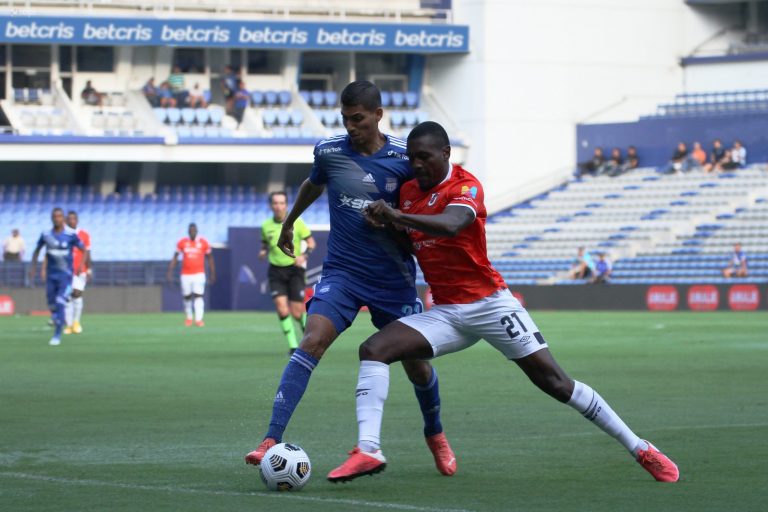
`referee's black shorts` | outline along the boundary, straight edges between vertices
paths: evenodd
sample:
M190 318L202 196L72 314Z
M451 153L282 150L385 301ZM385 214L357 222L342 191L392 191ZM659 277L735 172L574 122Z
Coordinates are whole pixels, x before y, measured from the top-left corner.
M283 267L277 266L270 264L268 271L268 281L272 297L287 296L289 301L300 302L304 302L306 280L305 275L305 269L294 265Z

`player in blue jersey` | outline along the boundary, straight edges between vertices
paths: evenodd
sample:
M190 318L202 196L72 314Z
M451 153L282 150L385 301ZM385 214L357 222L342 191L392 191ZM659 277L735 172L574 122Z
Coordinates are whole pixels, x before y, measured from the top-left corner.
M78 276L82 269L73 269L73 249L76 247L85 252L86 256L81 262L87 260L89 256L83 243L78 236L76 231L65 225L65 217L62 208L54 208L51 215L53 229L42 232L32 256L32 262L30 270L30 281L34 282L39 254L44 246L46 250L46 262L41 275L46 281L47 302L54 321L55 332L49 343L52 347L59 345L62 332L65 325L65 307L69 299L74 270Z
M311 374L325 352L339 335L351 325L361 307L369 307L373 325L379 329L400 318L423 310L415 289L415 265L411 254L399 245L394 237L381 230L372 229L361 214L365 207L380 199L397 206L401 184L413 178L405 152L405 141L381 133L377 125L383 116L380 91L369 81L356 81L348 85L341 94L341 114L347 133L318 142L314 151L314 164L309 177L300 187L294 206L284 221L278 245L289 256L294 257L293 223L327 188L329 200L331 230L321 278L309 303L306 329L300 344L285 369L275 397L268 432L258 448L246 456L246 462L258 465L268 449L281 441L286 426L306 389ZM424 419L424 434L438 469L444 475L453 475L457 468L455 456L445 436L440 420L440 400L437 374L427 361L409 361L402 364L413 385ZM357 393L365 393L366 389L357 389Z

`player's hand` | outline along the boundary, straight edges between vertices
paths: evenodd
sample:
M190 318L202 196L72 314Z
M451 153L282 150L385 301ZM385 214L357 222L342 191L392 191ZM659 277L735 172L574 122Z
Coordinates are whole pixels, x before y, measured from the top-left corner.
M380 199L367 206L364 210L364 214L374 222L383 225L389 225L397 219L397 211L391 207L383 200Z
M86 282L91 282L93 278L92 275L92 270L89 268L86 272Z
M266 258L267 254L267 250L265 249L261 249L258 255L258 257L260 260L264 260Z
M293 225L289 225L285 222L282 227L280 235L277 244L277 246L283 253L292 258L296 257L294 253L294 242L293 244L294 234Z
M304 255L298 255L295 259L294 264L295 266L302 267L306 264L308 258Z

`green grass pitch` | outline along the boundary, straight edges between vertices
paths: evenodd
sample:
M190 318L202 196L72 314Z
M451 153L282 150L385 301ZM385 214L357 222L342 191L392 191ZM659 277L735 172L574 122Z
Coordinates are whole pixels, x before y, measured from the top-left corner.
M260 441L268 422L273 394L288 355L273 314L212 313L204 329L182 327L182 315L84 315L85 334L65 337L59 348L46 345L50 334L43 317L0 318L0 511L235 511L443 511L572 510L595 511L768 511L768 316L764 313L640 313L532 312L558 361L572 376L593 385L636 432L652 441L677 461L683 475L680 484L658 484L629 457L622 447L575 412L538 392L514 365L482 342L469 350L437 360L443 400L443 423L457 453L460 471L451 479L438 475L422 438L420 413L402 369L394 366L383 431L383 449L390 462L385 473L334 486L324 479L328 471L343 461L356 439L354 396L357 372L356 346L373 330L364 314L323 358L285 436L306 449L313 463L313 478L301 493L268 493L259 481L257 469L244 465L243 456Z

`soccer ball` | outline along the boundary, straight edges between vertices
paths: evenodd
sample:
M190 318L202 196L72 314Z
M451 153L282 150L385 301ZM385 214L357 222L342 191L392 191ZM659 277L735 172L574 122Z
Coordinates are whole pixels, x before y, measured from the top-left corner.
M311 464L308 456L304 450L298 446L288 443L280 443L269 449L264 456L260 465L260 474L262 480L269 490L276 491L297 491L305 486L311 476Z

